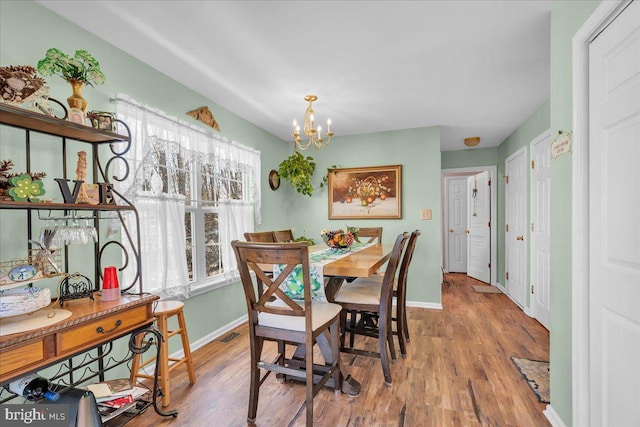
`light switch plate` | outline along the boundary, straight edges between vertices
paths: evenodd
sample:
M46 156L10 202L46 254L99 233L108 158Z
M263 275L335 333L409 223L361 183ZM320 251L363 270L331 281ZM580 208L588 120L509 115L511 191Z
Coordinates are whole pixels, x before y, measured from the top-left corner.
M420 219L423 220L431 220L432 218L432 210L430 209L422 209L420 213Z

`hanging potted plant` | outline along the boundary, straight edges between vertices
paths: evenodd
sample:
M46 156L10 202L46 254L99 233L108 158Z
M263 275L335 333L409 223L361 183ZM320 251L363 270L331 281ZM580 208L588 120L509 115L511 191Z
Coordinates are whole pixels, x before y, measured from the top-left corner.
M79 109L86 112L88 102L82 97L82 88L84 84L91 86L104 83L105 77L100 68L98 61L90 54L84 50L77 50L72 58L55 48L51 48L46 52L46 56L38 62L37 69L42 76L58 75L71 84L73 93L67 100L70 107Z
M304 157L300 152L297 151L280 163L278 171L280 178L290 183L296 190L300 194L311 196L315 189L324 187L328 180L328 174L323 176L322 180L317 188L313 188L312 179L315 170L316 164L311 156ZM329 172L337 167L334 164L331 168L327 168Z
M301 194L311 196L314 189L311 180L314 173L316 165L311 155L306 157L297 151L280 163L278 172L281 178L288 182Z

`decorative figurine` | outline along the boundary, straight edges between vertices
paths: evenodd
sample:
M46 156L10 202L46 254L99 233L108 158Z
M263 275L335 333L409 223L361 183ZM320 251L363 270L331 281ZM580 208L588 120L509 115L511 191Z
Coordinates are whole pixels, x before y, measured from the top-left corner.
M89 197L87 192L86 185L86 175L87 161L86 157L87 153L84 151L79 151L76 171L76 181L82 181L76 201L76 203L91 204L95 205L97 202Z

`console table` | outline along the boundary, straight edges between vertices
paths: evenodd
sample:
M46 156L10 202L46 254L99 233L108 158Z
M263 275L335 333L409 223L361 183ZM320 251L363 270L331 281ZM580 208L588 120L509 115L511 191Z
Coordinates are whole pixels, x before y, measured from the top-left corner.
M66 301L63 308L71 312L71 316L55 324L39 329L7 335L0 337L0 383L5 384L28 373L60 363L59 372L50 378L53 382L62 379L63 385L55 391L61 392L95 378L102 380L104 372L128 362L135 353L143 353L164 338L153 324L155 319L153 314L154 302L160 298L155 295L138 295L124 294L119 301L103 301L97 292L93 301L89 298ZM109 356L114 341L130 334L129 345L130 355L118 360ZM156 412L163 416L177 416L177 411L163 412L157 405L158 390L157 371L158 363L156 363L152 402ZM85 354L84 358L78 363L74 365L71 358ZM158 344L156 357L159 361L161 348ZM93 356L88 353L97 348L97 356ZM153 335L150 339L146 339L147 334ZM54 307L41 309L46 310Z
M88 298L77 300L66 301L63 308L72 312L71 316L60 322L44 328L0 337L0 383L5 383L31 372L51 365L114 340L137 330L150 326L154 320L152 303L160 297L153 295L123 295L119 301L102 301L100 296L96 293L94 302Z

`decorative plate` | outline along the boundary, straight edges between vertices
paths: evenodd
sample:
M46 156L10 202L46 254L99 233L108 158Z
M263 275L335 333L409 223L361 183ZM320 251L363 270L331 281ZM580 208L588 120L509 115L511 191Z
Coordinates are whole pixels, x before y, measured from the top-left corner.
M32 312L48 306L51 302L51 296L50 289L46 288L29 288L17 288L6 290L0 290L0 318L15 316Z
M23 265L16 267L10 271L8 275L9 279L15 282L24 281L28 280L34 277L37 273L35 267L27 264L28 265Z

